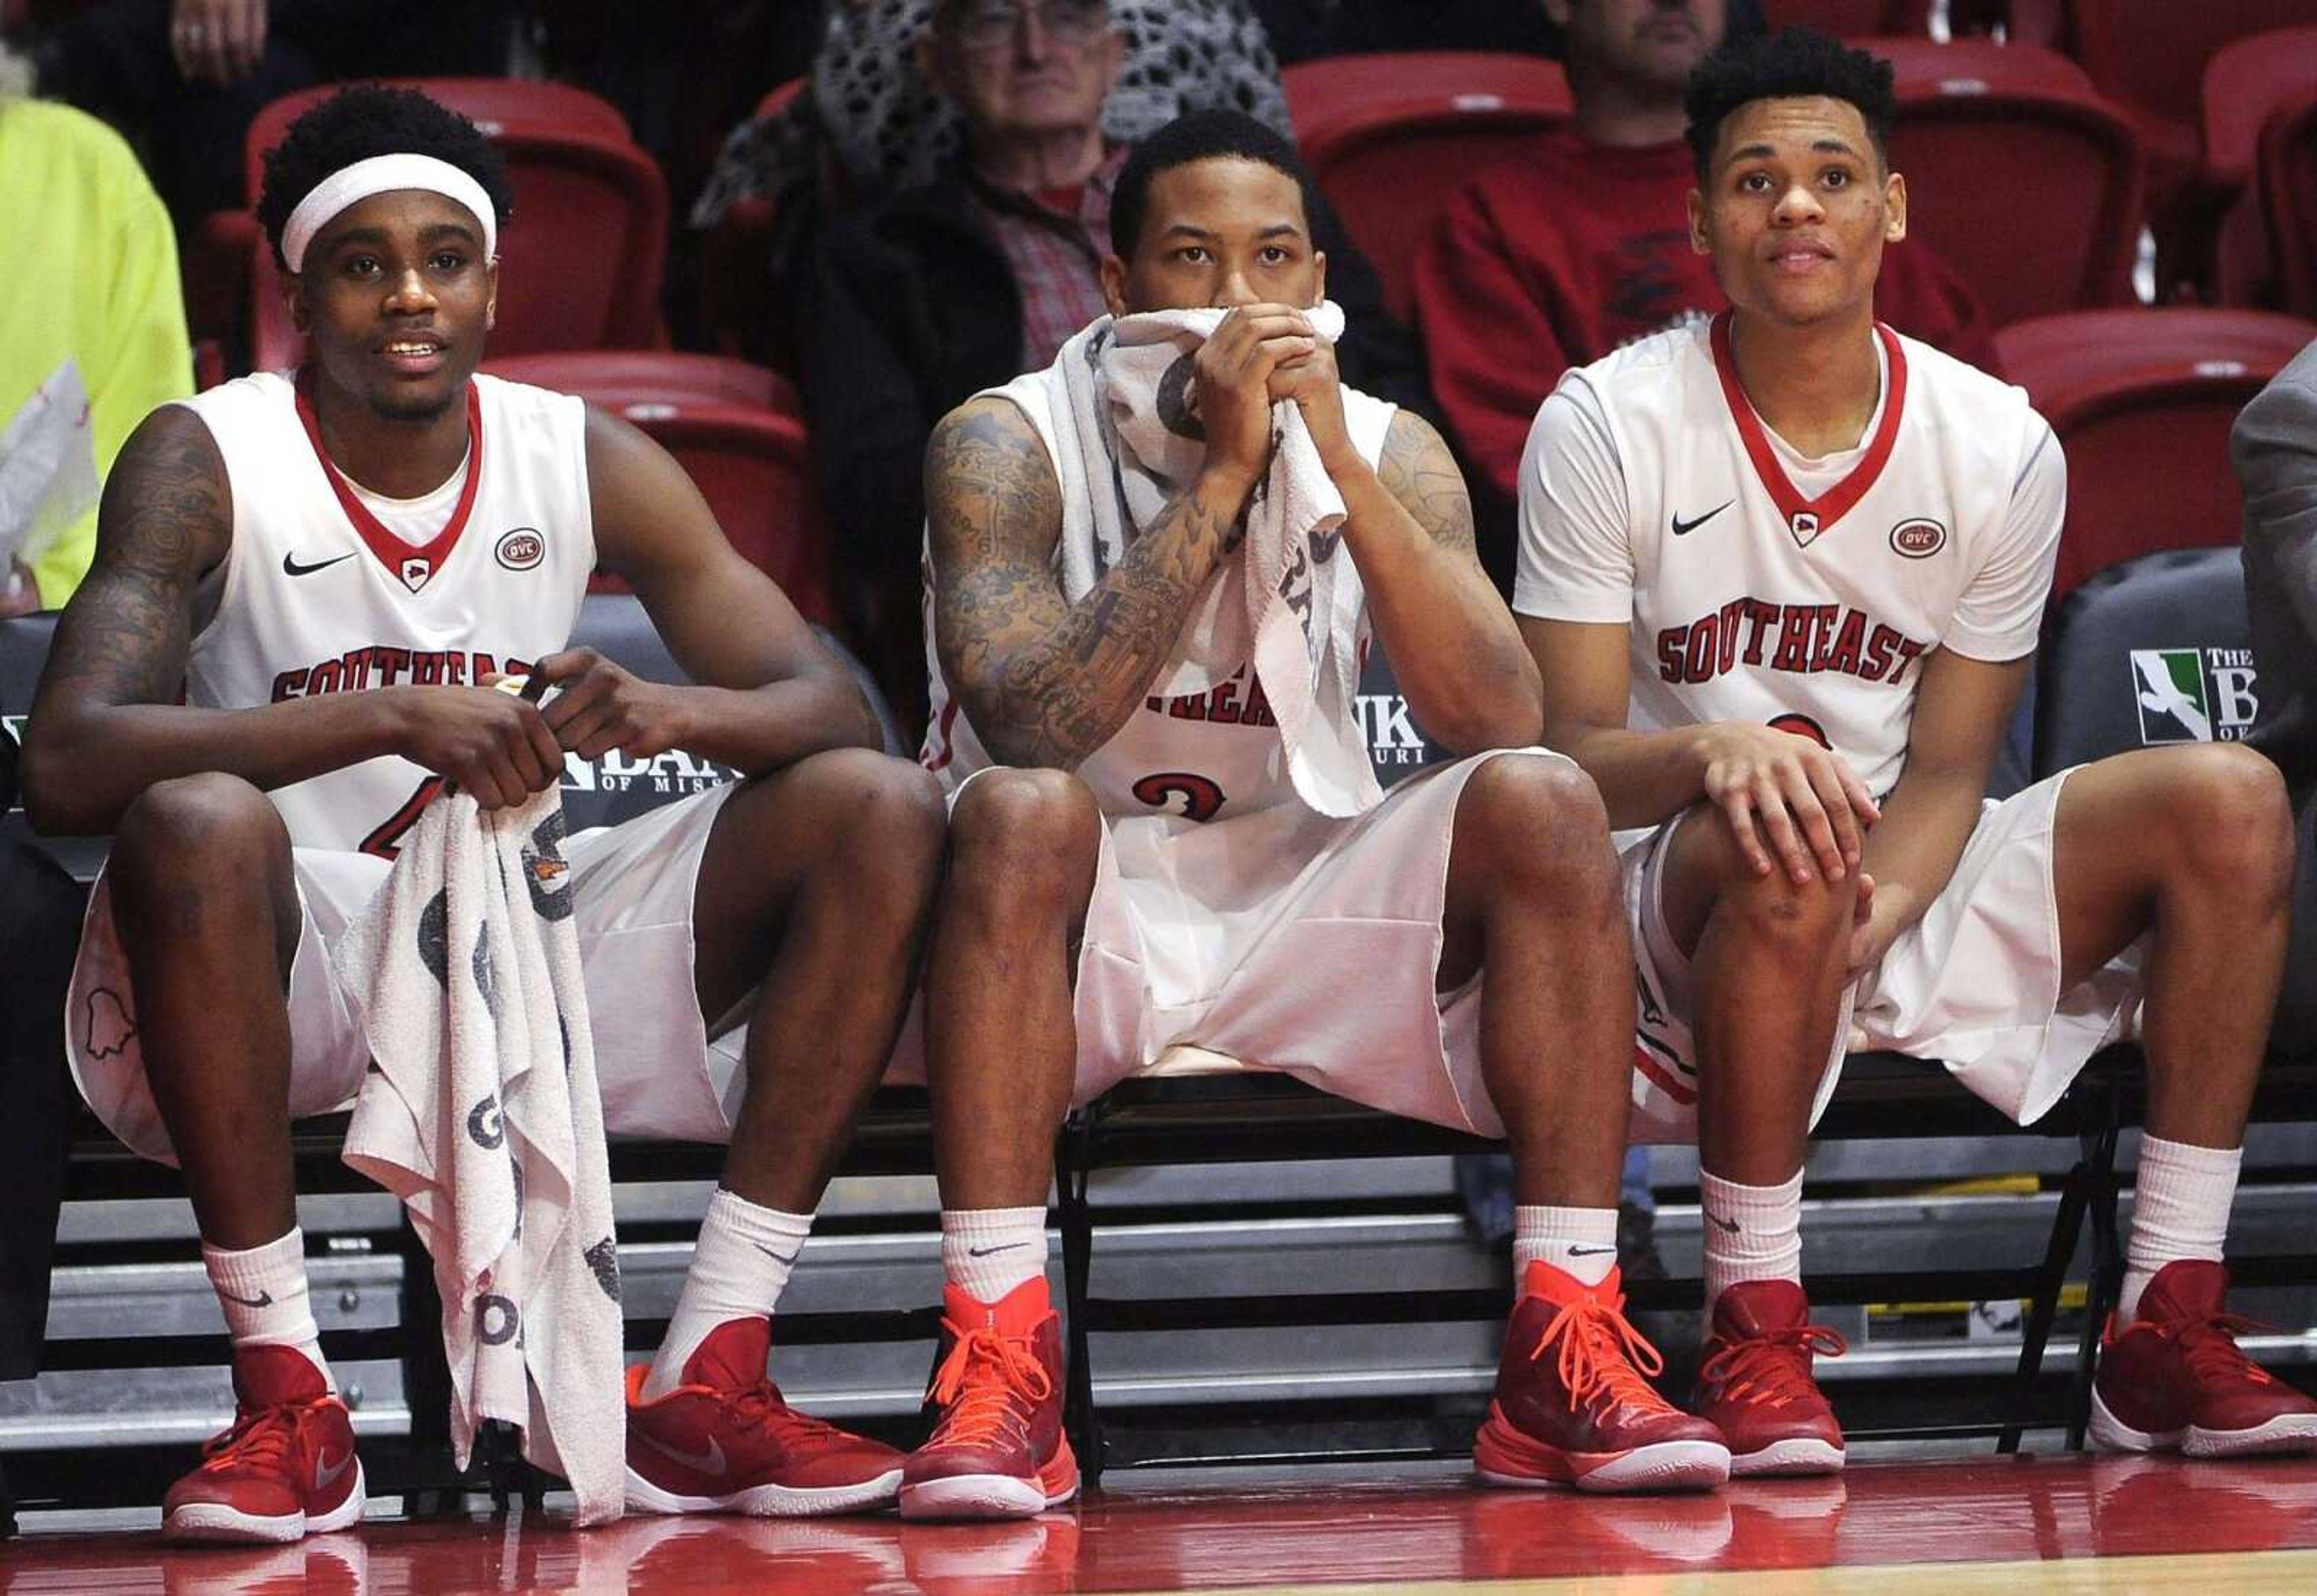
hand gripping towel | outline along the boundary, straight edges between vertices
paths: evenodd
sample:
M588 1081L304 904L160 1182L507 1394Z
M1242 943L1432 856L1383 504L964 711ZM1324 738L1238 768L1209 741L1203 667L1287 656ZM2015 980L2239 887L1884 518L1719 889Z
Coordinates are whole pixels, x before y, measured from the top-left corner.
M1271 469L1250 499L1244 540L1194 601L1173 660L1150 690L1162 698L1204 693L1250 662L1279 723L1293 784L1302 801L1320 813L1347 819L1382 801L1356 713L1364 589L1353 560L1340 550L1345 506L1293 402L1275 404ZM1195 355L1227 312L1208 308L1102 318L1072 337L1042 377L1059 445L1056 467L1064 508L1060 562L1065 598L1078 602L1123 555L1135 535L1194 479L1205 455L1205 438L1194 410ZM1319 337L1333 344L1344 331L1343 311L1329 301L1309 313Z
M373 1058L350 1125L344 1160L401 1197L434 1263L452 1388L450 1428L458 1465L466 1467L479 1422L497 1419L521 1427L525 1457L568 1480L577 1495L581 1526L619 1519L624 1488L623 1335L605 1139L573 911L559 796L553 788L515 808L484 813L471 796L448 792L426 808L406 839L392 873L341 944L342 972L361 1005Z

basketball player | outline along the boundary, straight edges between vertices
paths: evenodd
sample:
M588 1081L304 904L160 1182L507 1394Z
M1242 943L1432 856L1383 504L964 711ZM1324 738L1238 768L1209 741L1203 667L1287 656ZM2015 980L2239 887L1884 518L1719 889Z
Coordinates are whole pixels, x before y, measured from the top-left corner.
M1104 291L1113 313L1226 308L1192 369L1204 458L1076 603L1062 591L1066 515L1054 404L1042 372L968 402L940 425L926 459L934 713L927 760L953 791L952 854L928 966L926 1007L943 1213L946 1352L933 1389L942 1417L904 1474L905 1516L1029 1515L1075 1493L1078 1471L1059 1423L1064 1370L1044 1270L1051 1141L1066 1111L1181 1045L1293 1074L1374 1107L1509 1139L1518 1166L1516 1253L1525 1276L1480 1463L1498 1482L1608 1490L1719 1484L1727 1464L1718 1435L1659 1399L1642 1376L1656 1357L1624 1319L1613 1261L1633 1024L1629 960L1599 803L1574 765L1537 749L1537 681L1510 617L1476 563L1466 492L1436 432L1422 419L1344 388L1311 315L1324 301L1325 260L1309 242L1310 181L1285 140L1236 112L1185 116L1138 146L1117 183ZM1418 721L1465 759L1403 784L1355 820L1328 819L1299 797L1261 680L1246 669L1194 697L1151 697L1176 655L1193 603L1229 560L1272 458L1276 400L1293 401L1348 512L1341 540ZM1101 321L1061 353L1058 373L1103 329Z
M2060 447L2020 392L1875 323L1870 307L1881 251L1905 233L1907 188L1884 153L1893 103L1888 64L1799 29L1718 53L1692 81L1689 134L1698 169L1688 225L1734 308L1710 327L1662 333L1569 375L1538 413L1522 471L1523 554L1515 605L1545 680L1546 738L1595 776L1620 837L1642 984L1638 1132L1699 1138L1709 1325L1698 1407L1728 1438L1736 1474L1829 1473L1843 1464L1842 1433L1811 1375L1813 1351L1839 1352L1840 1338L1810 1323L1798 1271L1801 1172L1808 1128L1830 1091L1848 1042L1935 1060L2022 1123L2040 1116L2143 999L2151 1095L2124 1289L2098 1368L2093 1434L2106 1446L2215 1456L2317 1448L2317 1405L2271 1379L2236 1348L2220 1260L2249 1103L2278 983L2293 841L2280 782L2265 760L2229 745L2148 749L2066 772L1997 805L1981 796L2035 647L2066 500Z
M86 922L70 1007L70 1061L92 1108L134 1150L182 1166L232 1344L238 1416L166 1502L170 1535L277 1541L353 1522L364 1498L346 1412L318 1348L293 1201L289 1122L344 1105L362 1084L369 1049L331 968L331 947L385 875L401 832L447 780L496 809L555 785L566 758L684 750L737 767L747 778L568 844L610 1131L731 1143L660 1357L630 1374L630 1502L654 1511L825 1511L890 1501L899 1456L786 1410L766 1380L767 1318L899 1021L942 838L937 792L924 772L872 751L877 731L844 665L820 647L772 582L733 552L681 468L638 431L572 399L476 375L497 289L493 242L510 202L504 165L472 125L413 92L354 88L307 113L269 158L260 214L283 261L288 304L312 352L301 372L239 380L146 419L106 485L94 570L58 623L28 745L28 807L45 830L116 835ZM591 568L624 574L697 687L651 685L568 641ZM480 685L508 672L555 688L542 707ZM747 1019L747 1043L711 1043Z

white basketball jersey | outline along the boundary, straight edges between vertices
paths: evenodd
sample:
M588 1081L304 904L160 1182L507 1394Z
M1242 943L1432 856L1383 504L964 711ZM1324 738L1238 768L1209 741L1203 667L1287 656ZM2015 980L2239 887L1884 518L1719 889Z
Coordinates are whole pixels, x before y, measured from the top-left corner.
M1204 694L1170 699L1150 697L1113 737L1075 769L1111 818L1170 813L1202 821L1255 813L1299 801L1277 724L1251 668L1244 664L1229 679ZM988 753L943 675L935 640L929 559L924 599L931 714L922 760L953 793L971 773L998 762ZM1347 433L1355 447L1372 466L1378 460L1397 407L1346 387L1343 398ZM1015 404L1031 421L1051 457L1058 447L1043 385L1035 373L992 392ZM1359 636L1368 635L1364 597ZM1054 565L1060 581L1059 546Z
M303 696L395 686L471 684L495 672L516 672L567 645L595 560L582 400L479 374L473 381L466 477L438 533L420 547L389 533L323 455L319 436L288 376L264 372L229 382L183 402L209 426L223 458L233 497L232 543L227 560L204 587L217 608L192 642L185 682L189 704L238 709ZM440 785L434 774L398 757L380 757L273 792L295 846L393 855L400 837Z
M1816 472L1766 429L1739 385L1728 352L1727 315L1707 327L1671 329L1569 374L1541 414L1522 467L1522 563L1514 608L1549 619L1629 623L1633 682L1628 724L1642 731L1724 721L1770 723L1807 735L1840 754L1875 794L1887 794L1903 768L1922 656L1943 647L1984 660L2013 660L2033 651L2063 509L2065 483L2056 441L2021 390L1880 327L1884 376L1882 400L1858 448Z

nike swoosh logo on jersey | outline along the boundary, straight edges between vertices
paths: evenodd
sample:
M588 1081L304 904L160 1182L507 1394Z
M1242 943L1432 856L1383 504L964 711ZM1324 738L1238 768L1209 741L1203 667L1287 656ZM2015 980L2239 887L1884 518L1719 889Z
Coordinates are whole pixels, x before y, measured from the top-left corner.
M1027 1242L1015 1242L987 1248L969 1247L969 1254L972 1257L984 1257L1025 1246Z
M254 1309L273 1305L274 1301L268 1291L263 1291L255 1298L246 1298L235 1296L219 1288L219 1295L228 1301Z
M294 554L285 551L282 567L286 574L294 578L316 572L354 557L352 551L312 564L300 564L295 559Z
M334 1465L327 1463L326 1455L318 1453L313 1490L318 1494L328 1490L354 1463L355 1453L351 1448Z
M1672 534L1677 537L1686 534L1717 516L1734 503L1734 498L1702 515L1686 522L1677 514L1671 519Z
M704 1450L695 1452L684 1449L641 1431L635 1431L636 1437L654 1450L683 1466L706 1475L720 1476L727 1472L727 1462L720 1445L712 1437L708 1439Z
M1598 1256L1611 1254L1617 1250L1614 1247L1591 1247L1571 1246L1569 1250L1570 1256L1576 1257Z

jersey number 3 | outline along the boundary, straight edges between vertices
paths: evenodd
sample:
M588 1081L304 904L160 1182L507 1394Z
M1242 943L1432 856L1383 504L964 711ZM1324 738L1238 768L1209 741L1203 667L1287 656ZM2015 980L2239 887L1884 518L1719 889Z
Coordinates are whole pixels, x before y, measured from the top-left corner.
M1184 772L1164 772L1148 776L1136 782L1132 790L1136 799L1155 808L1170 809L1170 800L1178 797L1182 800L1179 814L1202 823L1212 820L1227 801L1227 796L1217 784L1203 776Z

